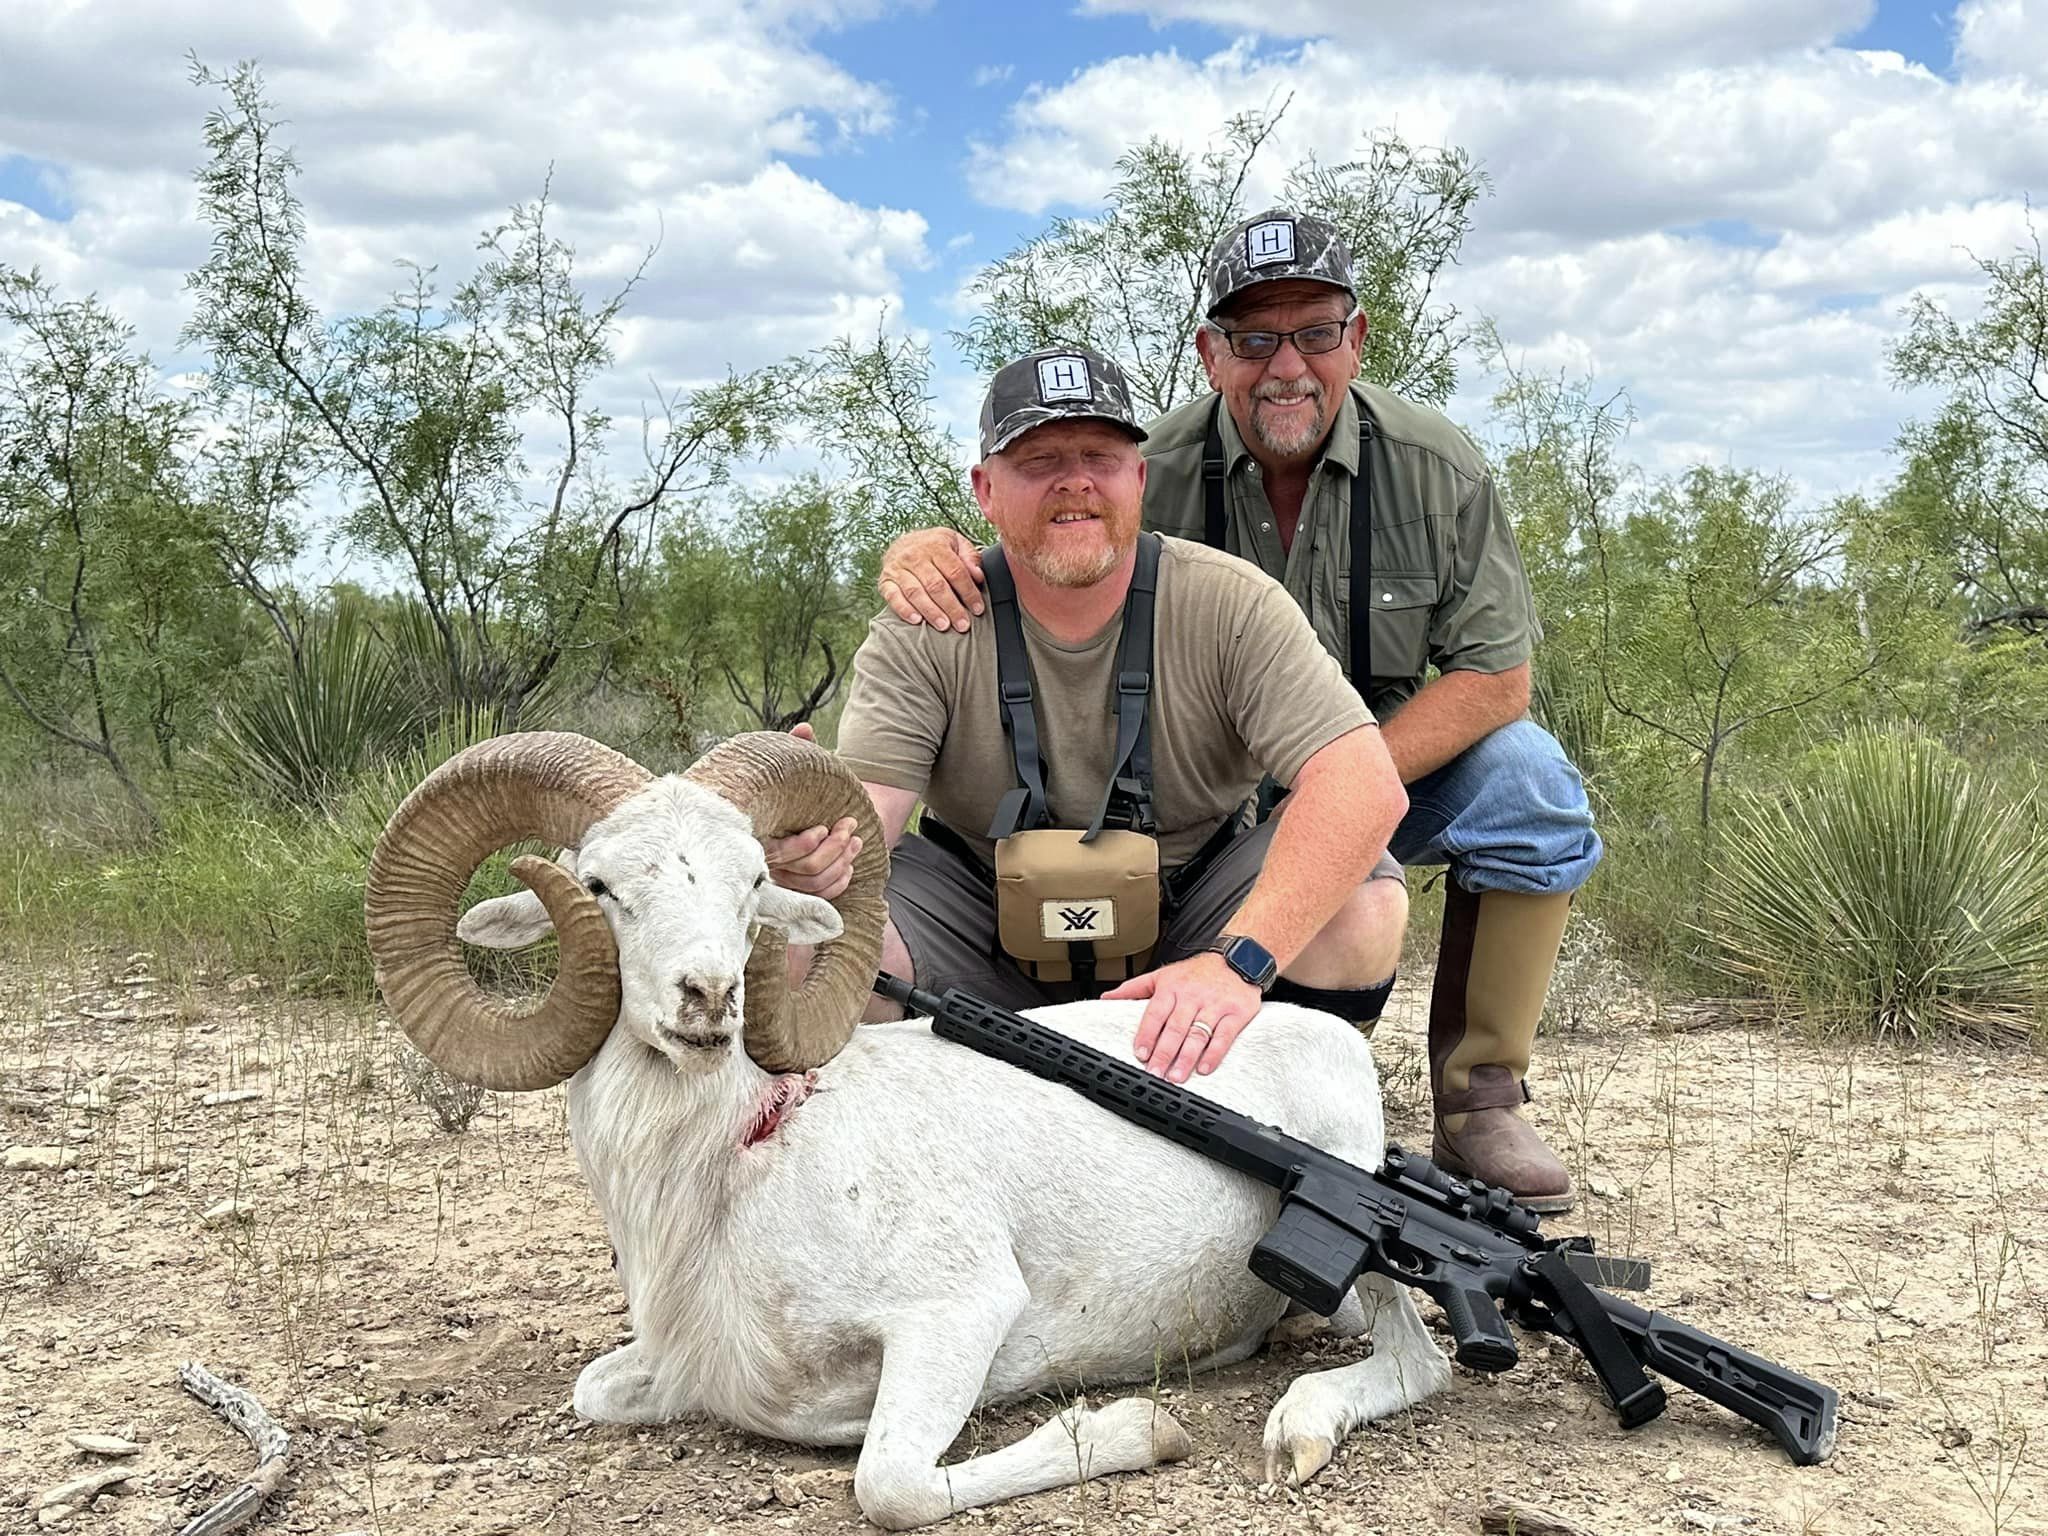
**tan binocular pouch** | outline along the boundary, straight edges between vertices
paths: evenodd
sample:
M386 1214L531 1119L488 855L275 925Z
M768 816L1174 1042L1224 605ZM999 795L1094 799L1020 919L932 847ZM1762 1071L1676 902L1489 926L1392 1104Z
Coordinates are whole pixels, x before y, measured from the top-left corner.
M1119 981L1142 971L1159 936L1161 899L1159 848L1154 838L1129 830L1104 830L1084 844L1082 830L1041 829L1017 832L995 843L998 938L1005 952L1032 978L1046 982L1073 981L1076 963L1092 962L1096 980Z

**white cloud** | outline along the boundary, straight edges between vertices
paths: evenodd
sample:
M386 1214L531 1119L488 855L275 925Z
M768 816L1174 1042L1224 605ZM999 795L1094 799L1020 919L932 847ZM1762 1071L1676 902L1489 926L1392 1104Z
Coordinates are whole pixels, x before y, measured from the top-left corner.
M1959 68L1974 76L2024 76L2048 81L2048 13L2036 0L2029 15L2028 0L1964 0L1955 10L1956 51Z
M1755 281L1775 292L1822 298L1861 293L1898 292L1959 275L1978 259L2002 259L2029 238L2024 206L2011 200L1988 200L1965 205L1951 202L1909 209L1843 233L1827 235L1788 234L1756 262Z
M1858 30L1870 16L1876 0L1635 0L1464 0L1451 4L1416 4L1409 0L1084 0L1084 9L1095 13L1136 12L1157 22L1191 20L1262 36L1289 39L1329 37L1408 62L1425 59L1468 70L1499 69L1513 74L1630 72L1692 64L1717 64L1764 57L1788 49L1827 44Z
M1788 472L1819 492L1863 484L1880 471L1902 415L1927 403L1893 389L1885 361L1913 290L1969 291L1976 256L2006 256L2024 233L2024 201L2048 162L2048 90L2007 73L1946 79L1892 54L1838 48L1735 46L1736 62L1712 62L1713 48L1692 48L1686 62L1591 73L1482 67L1425 36L1440 12L1470 26L1469 8L1371 8L1369 23L1428 57L1386 68L1388 41L1354 44L1350 8L1283 3L1259 7L1267 34L1324 21L1333 33L1275 53L1242 41L1199 59L1168 50L1103 60L1056 86L1026 92L998 136L970 147L969 177L983 200L1032 215L1098 205L1122 148L1153 133L1190 149L1207 147L1230 114L1290 102L1246 193L1254 203L1274 196L1287 167L1310 153L1328 162L1356 154L1365 130L1392 126L1413 144L1456 144L1474 153L1494 185L1440 294L1467 314L1490 313L1536 366L1587 374L1631 392L1643 417L1634 442L1649 462L1673 468L1697 453ZM1859 21L1863 7L1792 1L1782 25L1817 37ZM1728 0L1628 29L1637 42L1688 15L1755 42L1730 19L1748 0ZM1469 421L1482 411L1488 383L1473 372L1456 406ZM1221 20L1231 0L1161 1L1155 16L1203 5ZM2001 24L2001 0L1982 0L1979 29Z
M1407 70L1363 89L1330 84L1374 78L1363 57L1339 43L1311 42L1284 54L1260 56L1241 44L1197 61L1168 51L1100 62L1056 89L1031 92L1013 110L1005 139L973 146L969 168L977 195L994 204L1037 214L1057 203L1092 203L1110 182L1117 153L1148 133L1189 144L1236 112L1289 105L1269 148L1268 184L1294 159L1311 152L1329 161L1356 151L1367 127L1393 126L1413 143L1456 143L1476 155L1496 184L1486 215L1497 237L1528 231L1585 236L1716 220L1745 219L1768 227L1820 231L1892 212L1930 187L1946 198L2017 195L2048 160L2048 94L2004 82L1949 83L1892 55L1833 50L1760 64L1668 71L1629 80L1516 80L1443 68Z
M668 230L655 266L631 303L636 326L619 362L625 372L680 363L685 378L702 380L732 366L745 368L818 344L836 334L872 332L885 304L899 307L898 272L928 264L925 221L919 213L857 208L783 165L768 166L744 184L711 186L684 198L669 211Z
M2004 256L2023 233L2021 205L2048 160L2048 23L2028 0L1962 0L1953 79L1888 54L1839 47L1870 15L1870 0L1471 0L1436 7L1385 0L1084 0L1083 10L1213 22L1246 36L1206 57L1162 50L1093 62L1056 83L1029 85L971 148L964 167L975 197L1032 218L1097 202L1123 149L1152 133L1195 144L1233 112L1293 100L1251 193L1265 198L1298 157L1347 158L1373 126L1474 151L1496 186L1443 293L1467 312L1492 312L1533 361L1629 386L1643 415L1634 445L1655 466L1702 454L1786 469L1823 490L1868 479L1912 400L1891 388L1883 361L1910 292L1974 293L1971 255ZM192 195L201 117L218 99L187 82L187 49L218 67L258 58L305 169L309 274L318 303L335 312L371 304L403 280L394 257L439 265L445 282L472 269L476 234L552 176L556 223L594 286L620 281L657 237L661 250L630 306L609 406L636 420L639 390L682 386L904 316L905 281L977 239L962 231L934 258L928 229L958 230L946 185L909 185L891 208L831 191L827 157L910 134L931 102L898 99L831 59L820 35L877 16L901 0L767 0L717 7L642 0L286 0L256 8L183 0L98 0L41 7L0 44L0 152L59 166L72 218L54 221L0 201L0 261L39 265L68 291L98 290L168 367L188 305L181 279L206 253ZM983 110L1019 84L1011 64L969 59L943 75L904 73ZM956 373L941 337L939 391L949 418L971 430L981 384ZM1472 421L1488 384L1472 368L1456 408ZM956 325L963 285L926 315Z
M134 318L153 350L166 352L184 315L181 276L206 255L190 174L203 157L200 123L222 94L188 82L187 49L218 69L254 57L302 168L309 277L318 303L336 309L370 305L405 279L391 264L400 257L438 266L447 282L472 269L478 233L551 180L556 224L594 279L622 277L655 238L663 247L634 308L651 322L697 311L721 324L691 333L688 355L635 359L671 376L704 376L761 359L781 340L817 344L835 313L868 311L896 294L901 273L926 261L920 214L854 205L797 172L792 163L889 131L897 108L882 89L852 76L809 43L807 32L875 14L882 0L777 0L711 10L634 1L366 0L346 7L318 0L251 9L113 0L54 11L37 27L12 26L0 63L0 150L61 165L74 217L26 225L23 239L56 279L96 289ZM20 210L0 203L1 230L27 223Z
M904 275L930 264L922 212L859 203L829 190L806 162L890 133L899 107L884 90L848 73L811 43L814 32L876 15L893 0L765 0L713 8L636 0L287 0L265 7L222 7L199 0L99 0L8 23L0 50L0 152L58 166L70 218L52 219L0 200L0 262L38 266L69 295L92 291L129 321L160 366L182 377L195 365L175 341L191 310L183 277L206 259L209 232L198 222L192 171L204 158L200 123L223 93L189 83L187 49L218 70L255 58L299 162L308 226L304 254L308 296L330 315L370 309L409 280L399 259L436 267L443 292L476 268L478 234L551 184L551 227L574 246L585 285L606 296L635 271L651 242L660 247L629 302L595 406L614 416L608 473L630 479L641 465L640 419L662 396L875 327L884 310L900 315ZM560 426L535 417L525 446L535 473L558 460ZM332 574L309 552L301 574ZM315 517L338 510L323 493Z

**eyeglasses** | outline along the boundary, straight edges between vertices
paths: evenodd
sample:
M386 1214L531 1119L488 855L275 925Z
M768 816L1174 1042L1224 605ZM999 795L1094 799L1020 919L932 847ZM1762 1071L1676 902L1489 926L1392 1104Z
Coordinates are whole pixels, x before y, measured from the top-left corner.
M1287 332L1264 330L1231 330L1219 325L1211 325L1213 329L1225 336L1234 355L1240 359L1263 360L1276 356L1283 341L1292 341L1297 351L1305 356L1330 352L1342 344L1351 322L1359 312L1355 309L1341 320L1322 322Z

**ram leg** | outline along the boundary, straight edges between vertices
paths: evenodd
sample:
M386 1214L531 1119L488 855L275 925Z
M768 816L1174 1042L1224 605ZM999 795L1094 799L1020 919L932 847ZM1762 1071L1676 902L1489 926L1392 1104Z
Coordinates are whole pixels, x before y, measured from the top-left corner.
M677 1415L678 1407L667 1402L668 1394L658 1392L656 1374L637 1340L595 1359L578 1375L571 1406L580 1417L601 1423L657 1423Z
M1406 1408L1450 1384L1450 1363L1423 1323L1410 1290L1369 1272L1354 1287L1372 1336L1373 1354L1362 1362L1297 1378L1272 1410L1265 1431L1266 1475L1268 1482L1300 1484L1315 1476L1332 1458L1335 1448L1354 1428Z
M1265 1335L1264 1342L1268 1346L1295 1342L1327 1332L1333 1339L1349 1339L1369 1331L1369 1325L1362 1306L1355 1292L1347 1292L1337 1309L1326 1318L1298 1302L1290 1302L1284 1314Z
M1012 1276L977 1293L972 1314L927 1315L885 1343L880 1382L856 1472L855 1497L866 1518L887 1530L905 1530L941 1521L953 1514L1113 1472L1139 1470L1188 1455L1192 1443L1171 1416L1146 1399L1132 1397L1092 1411L1079 1401L1023 1438L1004 1448L941 1468L937 1459L957 1437L980 1396L997 1350L1028 1298L1020 1277Z

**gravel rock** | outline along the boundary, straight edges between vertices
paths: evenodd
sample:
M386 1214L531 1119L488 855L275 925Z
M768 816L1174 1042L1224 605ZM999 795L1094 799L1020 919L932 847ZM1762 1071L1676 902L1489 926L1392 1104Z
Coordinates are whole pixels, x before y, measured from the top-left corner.
M128 1481L135 1474L132 1467L101 1467L69 1480L46 1491L37 1502L39 1510L60 1505L73 1507L73 1511L89 1504L94 1497L106 1488Z
M74 1168L80 1156L75 1148L52 1146L18 1146L7 1149L4 1160L4 1167L10 1171L59 1171Z

